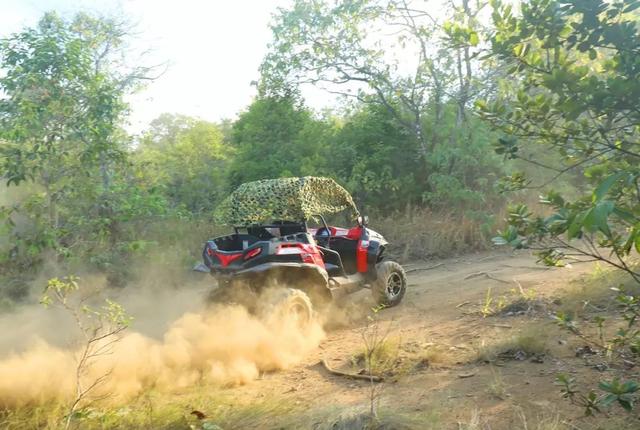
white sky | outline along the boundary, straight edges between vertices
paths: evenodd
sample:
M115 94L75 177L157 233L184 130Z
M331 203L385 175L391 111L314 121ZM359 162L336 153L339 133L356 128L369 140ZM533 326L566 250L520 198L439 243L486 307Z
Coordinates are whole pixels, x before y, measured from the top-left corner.
M279 7L288 8L292 0L0 0L0 38L16 32L27 26L34 26L46 11L54 10L68 19L78 11L121 17L135 25L136 37L130 41L132 50L141 52L151 49L151 54L143 61L144 65L168 63L168 68L162 76L148 85L145 89L129 98L132 110L128 131L135 133L144 130L151 121L162 113L176 113L198 117L215 122L224 119L233 119L250 104L257 90L250 83L259 79L258 69L272 36L268 25ZM307 105L317 110L336 106L338 97L312 85L304 85L301 90ZM412 71L417 55L410 49L399 49L391 41L387 52L394 57L388 60ZM430 11L435 17L443 14L443 0L431 0ZM373 32L378 35L394 32Z
M277 7L286 7L290 0L0 0L0 38L25 27L34 25L44 12L54 10L67 17L80 10L93 13L121 15L136 24L139 34L133 44L135 49L153 48L151 63L170 62L166 73L140 93L131 98L132 113L130 131L137 132L144 129L149 122L163 112L179 113L214 121L226 118L233 118L252 101L256 89L249 84L258 78L258 68L267 48L271 35L268 25ZM318 107L331 104L332 97L318 90L306 95L313 106Z

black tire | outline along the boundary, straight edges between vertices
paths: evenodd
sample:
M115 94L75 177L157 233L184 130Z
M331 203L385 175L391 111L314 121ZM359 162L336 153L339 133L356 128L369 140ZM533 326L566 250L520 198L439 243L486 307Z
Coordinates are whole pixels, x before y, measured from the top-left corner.
M254 313L257 303L257 295L248 288L246 284L230 281L220 281L217 287L210 291L207 297L207 303L210 305L239 305L245 307L250 313Z
M377 274L377 278L371 287L373 297L377 304L389 307L395 306L401 302L405 294L407 285L406 275L404 270L400 264L392 261L385 261L376 266Z
M231 291L230 286L226 283L221 283L210 291L207 296L207 304L229 304L233 302L231 295Z
M299 289L289 288L282 289L278 288L264 293L264 300L259 306L259 315L267 321L273 318L276 318L281 321L285 319L291 319L298 327L303 329L309 326L314 318L314 313L312 303L308 295Z

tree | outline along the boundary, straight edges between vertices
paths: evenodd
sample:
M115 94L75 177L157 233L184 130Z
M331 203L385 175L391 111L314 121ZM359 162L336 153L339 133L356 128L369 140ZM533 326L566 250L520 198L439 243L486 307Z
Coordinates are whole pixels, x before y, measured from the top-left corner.
M307 83L318 85L332 92L357 99L362 102L379 104L389 111L417 142L418 155L425 156L438 144L438 126L446 101L453 98L458 98L460 122L466 117L465 110L472 97L473 62L478 53L471 50L480 42L475 20L476 10L472 11L468 0L463 0L461 12L454 8L456 19L445 24L432 16L424 3L405 0L328 1L316 0L310 1L295 1L291 9L281 11L272 27L274 40L262 66L263 90L276 92ZM449 55L450 50L457 52L457 60ZM416 58L409 62L405 58Z
M120 228L119 221L137 210L132 208L131 200L123 204L124 196L133 189L122 185L126 168L126 149L128 138L120 126L129 108L123 98L150 77L151 68L142 66L128 67L124 56L125 44L129 30L125 24L111 18L97 18L81 13L69 21L50 11L33 27L12 35L0 42L0 59L4 73L0 79L0 89L4 95L0 102L0 174L10 186L28 182L34 191L16 210L30 221L28 227L11 231L14 248L7 253L14 269L19 271L35 260L43 249L53 249L58 256L66 257L77 247L93 247L103 241L115 247ZM91 237L82 236L87 231Z
M107 161L121 158L124 147L118 142L120 121L128 109L122 98L142 80L151 79L145 75L151 69L143 67L124 69L112 59L121 54L121 48L127 35L125 25L110 19L97 19L85 14L79 14L71 21L65 21L53 12L48 12L39 22L36 28L28 28L3 40L0 49L0 56L6 73L0 80L0 87L6 96L0 103L1 138L5 141L2 150L2 171L9 184L16 184L28 179L39 179L47 188L76 168L88 173L99 159L105 188L108 188ZM79 160L70 168L57 165Z
M229 176L230 186L234 187L244 182L261 179L293 176L320 175L326 172L326 161L330 155L328 151L328 138L332 132L330 127L321 121L313 118L312 113L304 107L292 97L260 97L253 102L245 112L241 114L232 129L231 141L237 153L231 162Z
M589 193L572 203L552 191L544 201L556 210L554 217L534 218L523 206L512 212L512 227L505 234L505 240L524 247L544 239L549 246L543 246L543 256L548 263L560 263L564 255L601 259L626 270L639 282L640 275L629 268L624 259L636 244L640 247L640 230L637 225L640 220L640 143L638 139L640 112L636 96L640 91L637 81L640 71L636 65L636 55L640 53L640 34L635 27L637 15L633 12L640 3L591 1L587 2L538 0L522 5L522 17L515 16L510 7L497 4L494 16L497 30L492 40L494 50L497 56L511 65L511 72L518 75L519 88L491 103L479 103L482 115L505 134L496 148L508 158L520 158L526 145L545 145L556 151L562 162L562 166L548 166L556 171L556 177L576 168L583 168L586 179L593 185ZM568 242L573 239L581 239L587 243L588 250L580 250ZM601 254L599 246L612 251L612 260Z
M413 142L404 128L398 125L388 111L379 105L365 105L345 120L344 124L337 132L331 149L332 172L335 177L342 179L351 191L358 204L368 210L372 208L382 208L388 212L392 212L412 202L420 204L420 190L416 190L414 177L418 163L413 152Z
M136 151L134 157L139 173L144 179L145 187L150 189L159 188L173 207L195 214L211 211L215 204L223 199L226 188L227 163L233 152L230 146L224 144L222 131L214 124L203 120L177 115L163 114L152 122L149 130L144 134Z
M494 87L481 80L496 73L492 64L480 62L482 28L477 16L483 7L481 3L467 0L447 3L447 19L432 16L428 6L439 3L402 0L365 0L359 1L325 0L305 1L299 0L289 9L280 11L272 27L274 40L262 65L261 92L268 94L286 94L305 84L312 84L357 101L364 111L375 113L369 120L384 117L383 123L351 137L361 141L353 146L344 141L335 151L352 154L356 145L360 155L351 167L342 166L341 174L348 174L359 191L391 192L405 203L413 202L438 207L480 207L489 203L478 190L487 191L504 168L489 152L489 133L486 127L468 114L472 102L481 94L493 94ZM346 135L355 127L347 123L342 134ZM362 124L366 117L361 115L350 119ZM387 133L392 127L396 135L391 142ZM370 143L365 151L366 143L360 140L367 134ZM397 168L399 160L404 160L404 168ZM364 154L375 153L371 159Z
M628 257L634 249L640 252L640 110L638 102L640 94L640 32L638 28L638 1L570 0L533 0L520 4L522 13L516 14L511 6L495 0L493 17L496 30L491 40L493 53L509 67L513 85L495 101L478 104L481 115L505 135L496 143L497 151L509 159L523 159L554 171L553 179L572 171L582 171L588 186L587 193L575 199L567 199L552 188L541 202L551 207L553 213L547 216L535 216L524 204L510 208L508 228L493 240L497 243L536 249L541 261L550 265L564 265L566 261L602 261L628 273L636 283L636 288L621 291L617 299L624 324L610 340L602 337L594 344L610 351L613 359L633 362L638 359L640 339L637 323L639 313L637 287L640 277L637 267L629 263ZM605 393L599 396L593 391L587 395L579 394L573 386L573 380L565 376L559 378L565 397L582 405L589 414L615 403L630 411L639 385L632 381L622 383L619 378L625 371L618 371L613 381L602 381L598 387ZM560 162L549 166L527 153L526 148L538 144L555 153ZM558 323L585 339L589 340L568 315L557 315ZM514 189L548 184L531 184L522 174L511 178ZM604 320L596 321L601 333Z

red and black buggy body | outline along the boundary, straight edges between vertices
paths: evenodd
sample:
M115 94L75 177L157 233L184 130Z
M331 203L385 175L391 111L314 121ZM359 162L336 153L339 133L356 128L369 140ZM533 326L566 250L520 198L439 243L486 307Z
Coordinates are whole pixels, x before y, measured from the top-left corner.
M276 284L302 290L314 300L326 300L335 299L364 287L370 287L379 303L391 307L401 301L406 288L406 278L401 266L396 263L384 261L387 242L381 235L366 226L366 217L357 216L357 225L347 229L327 225L323 214L292 210L289 216L303 215L300 219L294 220L271 219L269 223L263 221L264 217L275 218L283 213L272 209L279 206L266 199L262 202L271 208L261 214L260 222L247 224L245 211L239 219L246 225L234 225L232 234L207 240L202 254L205 266L218 281L220 288L227 289L244 288L258 293L265 286ZM329 185L342 193L347 193L340 186L325 178L308 178L287 178L286 187L303 189L306 181L322 179L324 193ZM321 221L321 228L309 228L306 216ZM322 209L327 213L327 206L317 205L310 206L307 210ZM226 202L233 209L234 204L242 205L242 200ZM292 199L282 197L290 205ZM266 181L255 183L258 188ZM335 196L331 204L337 206ZM274 180L279 186L281 180ZM226 218L233 220L233 215Z

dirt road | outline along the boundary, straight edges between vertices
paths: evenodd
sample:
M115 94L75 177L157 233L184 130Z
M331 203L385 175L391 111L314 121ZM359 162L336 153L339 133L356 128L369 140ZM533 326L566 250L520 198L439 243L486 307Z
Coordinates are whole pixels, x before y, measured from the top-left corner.
M580 374L583 362L576 364L575 349L580 343L554 325L548 309L536 309L504 308L525 296L533 303L551 303L590 275L593 266L583 265L567 268L546 268L536 264L534 256L527 252L512 253L485 253L440 261L408 264L409 289L401 306L379 312L377 324L387 332L390 343L397 345L396 373L389 377L376 396L380 413L407 415L416 419L415 428L457 429L462 428L510 429L515 428L589 428L590 422L581 422L582 410L561 399L559 388L553 384L557 373L565 371ZM281 397L309 411L309 423L315 423L313 416L331 407L347 415L368 409L370 403L371 385L368 381L354 380L330 374L319 363L323 358L333 367L346 371L358 371L357 355L364 349L363 331L367 324L367 292L361 292L346 309L319 347L300 364L289 370L268 374L251 384L231 389L233 394L245 399ZM500 343L507 345L523 333L544 353L519 356L517 351L499 351ZM505 352L508 357L487 363L481 358L496 344L495 352ZM499 316L483 317L482 310L504 307Z
M150 389L129 405L132 409L149 408L145 428L151 428L177 418L176 428L200 428L190 412L199 410L223 424L224 429L357 429L372 406L390 429L497 429L580 430L640 428L639 420L613 423L607 418L585 418L581 409L561 398L560 389L553 383L560 372L574 376L582 389L595 387L598 380L610 377L600 354L575 354L586 344L557 326L552 317L557 312L575 306L584 309L594 290L607 292L608 277L593 277L593 264L561 268L543 268L529 252L502 252L471 255L432 262L405 264L409 283L407 294L399 306L373 313L368 290L361 291L324 317L326 335L316 348L316 338L309 353L298 351L294 365L279 366L285 370L264 373L245 385L220 388L220 384L189 384L180 389L154 392ZM176 345L197 354L210 349L198 347L214 329L221 346L212 349L220 353L207 359L223 361L231 353L226 344L260 355L260 348L279 348L281 332L271 332L255 346L242 330L249 331L245 324L225 326L226 318L206 320L200 299L210 290L210 278L203 278L195 283L182 283L179 289L146 290L131 288L116 297L136 318L137 338L148 335L154 351L168 351L177 334L189 334ZM39 333L52 345L64 346L64 336L53 336L63 327L49 310L31 309L5 318L1 323L13 329L13 348L28 347L28 333ZM333 369L352 374L366 370L362 355L375 332L382 341L375 361L385 382L377 384L330 373L322 364L323 360ZM126 347L119 363L131 367L143 349L133 354ZM196 322L200 330L190 333L185 323ZM244 411L240 422L233 411ZM167 280L149 284L164 286ZM184 369L189 375L199 369ZM58 327L53 334L46 326ZM25 379L27 388L31 387L31 379Z

